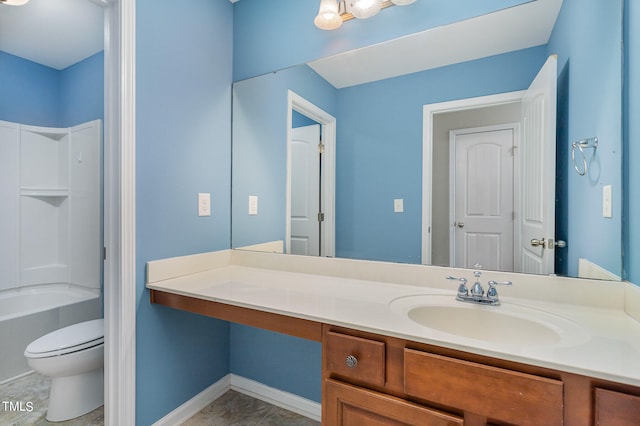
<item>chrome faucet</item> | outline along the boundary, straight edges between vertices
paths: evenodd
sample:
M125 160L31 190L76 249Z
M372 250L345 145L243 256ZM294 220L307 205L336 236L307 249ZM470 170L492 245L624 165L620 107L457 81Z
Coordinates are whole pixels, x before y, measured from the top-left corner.
M495 306L500 304L498 293L496 287L498 285L512 285L511 281L498 282L493 280L488 282L489 288L485 294L484 290L480 282L480 278L483 273L479 270L475 270L474 275L475 281L470 292L466 285L468 280L465 278L458 278L451 276L446 277L449 280L455 280L460 282L457 292L456 300L464 302Z
M475 270L473 274L474 274L475 282L472 287L471 291L471 295L476 298L482 298L484 295L484 290L479 280L480 280L481 274L483 273L479 270Z

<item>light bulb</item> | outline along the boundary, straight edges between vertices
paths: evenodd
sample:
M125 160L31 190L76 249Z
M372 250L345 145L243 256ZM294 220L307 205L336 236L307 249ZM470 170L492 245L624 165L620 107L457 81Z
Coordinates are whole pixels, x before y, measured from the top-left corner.
M416 1L414 0L391 0L394 5L405 6L403 5L408 5Z
M381 7L381 0L348 0L350 4L351 14L356 18L360 19L364 19L369 18L376 15L380 11Z
M0 4L15 6L21 6L26 4L29 0L0 0Z
M314 24L319 28L325 30L333 30L339 28L342 24L342 20L339 14L338 9L338 3L334 0L321 0L321 1L318 13L314 20Z

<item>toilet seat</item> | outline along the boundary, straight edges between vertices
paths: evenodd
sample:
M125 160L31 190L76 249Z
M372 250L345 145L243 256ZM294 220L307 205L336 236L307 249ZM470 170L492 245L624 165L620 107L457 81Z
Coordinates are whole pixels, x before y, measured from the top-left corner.
M104 343L104 319L98 319L72 325L52 332L37 339L27 346L24 355L28 358L42 358L58 356L83 350L100 345Z

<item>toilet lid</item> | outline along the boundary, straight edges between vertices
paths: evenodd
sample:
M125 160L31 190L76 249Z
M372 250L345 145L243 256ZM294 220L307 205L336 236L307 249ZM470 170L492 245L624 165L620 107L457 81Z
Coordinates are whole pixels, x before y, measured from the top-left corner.
M54 331L37 339L27 346L24 354L28 357L36 358L43 357L54 356L77 351L98 345L104 343L104 323L103 318L89 321L76 324Z

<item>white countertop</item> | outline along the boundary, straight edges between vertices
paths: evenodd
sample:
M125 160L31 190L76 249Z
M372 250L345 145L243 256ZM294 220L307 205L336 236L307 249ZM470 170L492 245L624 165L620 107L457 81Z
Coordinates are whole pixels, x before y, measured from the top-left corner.
M201 257L198 265L179 263L149 263L148 268L148 288L212 301L336 325L528 364L560 370L633 385L640 387L640 323L624 312L624 303L604 303L600 306L580 305L555 301L546 301L512 296L508 291L501 291L502 306L477 308L499 311L523 305L529 312L544 311L540 314L557 318L569 325L570 338L551 344L506 343L485 338L491 330L479 330L477 339L440 332L423 326L409 319L405 312L413 299L406 296L427 295L440 295L435 300L442 299L443 304L464 304L454 301L456 284L438 282L436 286L399 284L376 280L337 276L333 273L323 274L265 268L263 263L257 261L258 268L246 261L233 262L227 254L219 254L210 264ZM385 267L375 263L364 264L365 268ZM335 259L326 259L319 262L330 262Z

